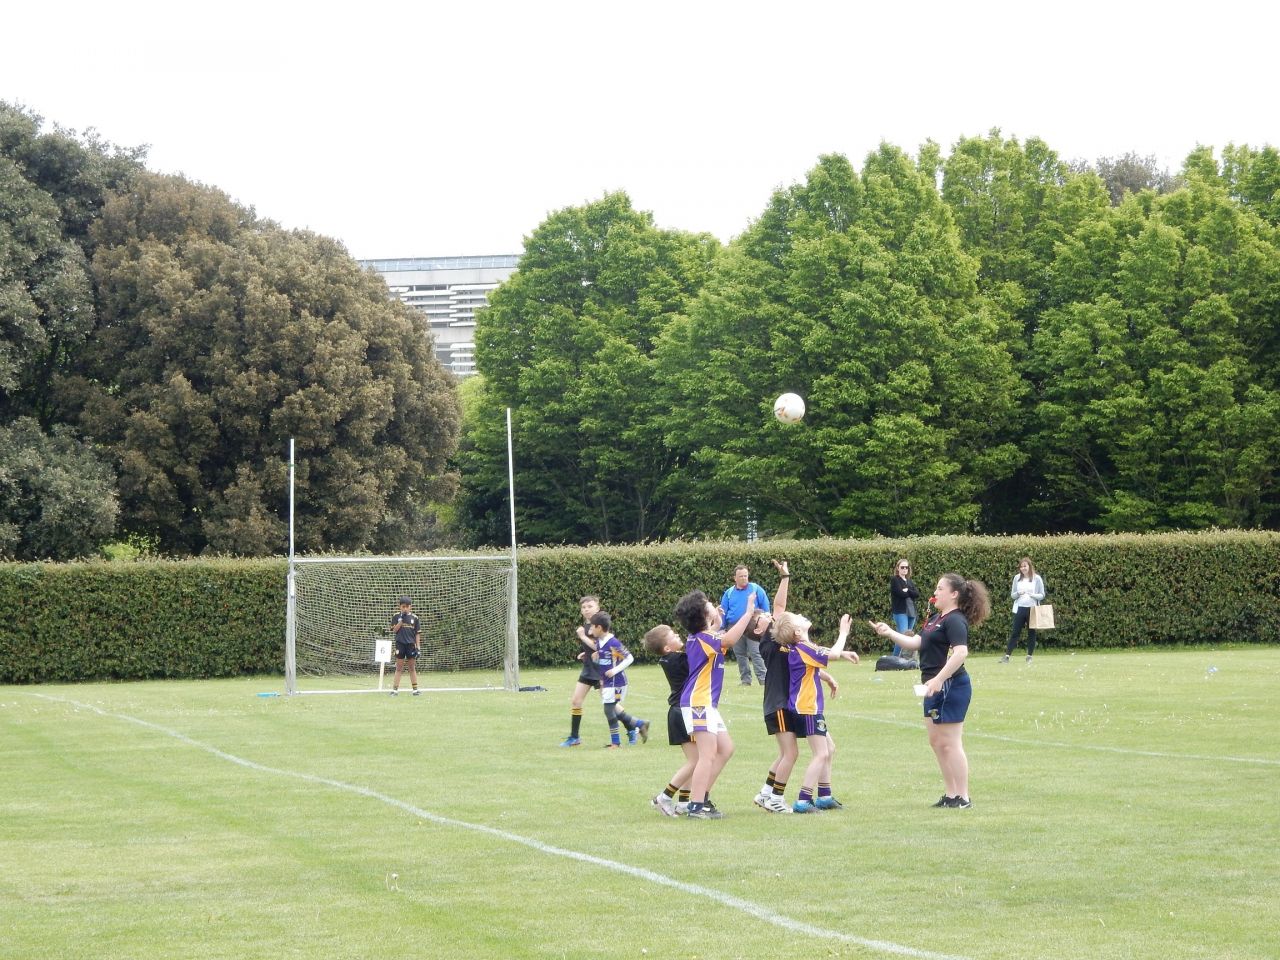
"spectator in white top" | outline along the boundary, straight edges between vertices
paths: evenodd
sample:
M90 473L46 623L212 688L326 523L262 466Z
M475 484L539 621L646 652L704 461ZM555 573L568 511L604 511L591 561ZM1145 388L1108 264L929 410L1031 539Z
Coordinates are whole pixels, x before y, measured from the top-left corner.
M1030 558L1025 556L1020 560L1018 571L1013 578L1011 588L1011 597L1013 601L1013 623L1005 654L999 662L1007 663L1019 640L1022 630L1026 627L1028 636L1026 663L1031 662L1037 640L1037 632L1029 627L1030 610L1046 597L1046 590L1043 579L1036 571Z

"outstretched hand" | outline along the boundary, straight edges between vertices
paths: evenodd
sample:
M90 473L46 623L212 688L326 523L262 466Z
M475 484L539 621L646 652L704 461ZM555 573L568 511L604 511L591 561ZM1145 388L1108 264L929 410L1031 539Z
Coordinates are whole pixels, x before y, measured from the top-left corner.
M873 630L882 637L887 637L893 632L891 627L887 623L880 621L867 621Z
M777 570L780 576L790 576L789 571L788 561L784 560L780 561L776 559L772 559L771 561Z

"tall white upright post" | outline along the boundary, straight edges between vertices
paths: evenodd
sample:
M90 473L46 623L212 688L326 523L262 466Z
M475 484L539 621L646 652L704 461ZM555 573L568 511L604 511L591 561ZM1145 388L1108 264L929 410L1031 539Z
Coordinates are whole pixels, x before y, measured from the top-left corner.
M511 407L506 410L506 425L508 460L509 500L509 509L511 544L511 568L509 613L507 629L507 652L504 661L504 687L509 691L519 691L518 646L518 591L517 536L515 520L515 503Z
M297 693L296 673L296 601L294 513L295 507L295 441L290 437L289 446L289 497L288 542L287 597L285 651L285 674L286 694L292 695Z

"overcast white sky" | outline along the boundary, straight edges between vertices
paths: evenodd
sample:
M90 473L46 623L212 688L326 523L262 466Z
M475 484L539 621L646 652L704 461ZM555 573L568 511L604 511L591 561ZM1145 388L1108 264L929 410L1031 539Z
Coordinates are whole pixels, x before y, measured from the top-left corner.
M762 212L773 189L800 181L823 152L845 153L856 165L884 139L913 153L930 137L948 150L956 139L999 127L1007 136L1043 138L1065 159L1152 153L1173 170L1196 144L1280 144L1276 51L1280 13L1276 3L1222 0L1203 6L1088 0L1058 4L973 0L860 3L697 0L401 3L197 3L73 2L11 5L0 20L0 97L77 131L90 127L121 146L150 145L148 166L217 186L265 217L339 238L359 258L514 253L547 214L621 188L662 227L710 232L727 241Z

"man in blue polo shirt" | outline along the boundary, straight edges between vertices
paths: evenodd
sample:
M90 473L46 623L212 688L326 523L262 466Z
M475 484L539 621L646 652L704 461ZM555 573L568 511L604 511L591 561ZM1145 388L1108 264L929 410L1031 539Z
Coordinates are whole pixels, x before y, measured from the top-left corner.
M766 593L760 586L749 579L749 568L745 565L738 565L734 572L734 584L724 591L719 604L723 612L723 631L730 629L745 613L748 597L754 593L756 597L756 611L770 612L770 602ZM759 637L746 630L733 648L739 670L741 685L750 686L753 666L758 684L764 685L766 670L760 651Z

